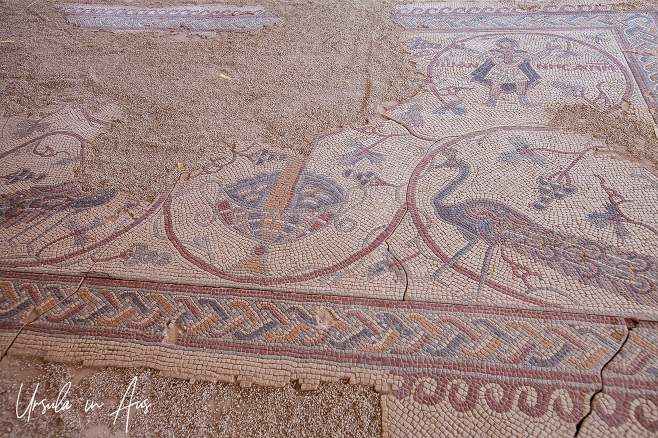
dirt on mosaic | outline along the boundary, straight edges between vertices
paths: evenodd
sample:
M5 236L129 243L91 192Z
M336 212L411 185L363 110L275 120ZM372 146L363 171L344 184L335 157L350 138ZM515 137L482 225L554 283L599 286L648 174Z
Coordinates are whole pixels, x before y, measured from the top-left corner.
M591 135L595 138L605 140L611 151L599 150L600 154L612 153L622 159L635 161L650 169L658 170L658 133L653 126L642 122L628 113L616 114L612 117L587 105L566 105L559 109L548 125L562 128L568 131Z
M126 111L109 132L98 137L89 147L76 172L86 190L111 187L130 191L134 197L156 196L179 175L180 166L193 171L213 157L239 145L261 141L308 154L316 136L345 126L364 124L382 102L401 101L415 95L420 88L415 70L399 40L402 29L389 20L397 1L362 1L242 1L231 2L237 5L261 5L286 20L281 24L268 26L256 32L221 32L209 39L194 35L163 33L118 34L72 27L52 4L44 2L29 6L13 3L0 4L0 26L13 26L15 43L0 45L0 81L10 84L3 92L2 111L6 115L63 103L87 106L92 102L115 101ZM136 1L129 6L161 7L163 2ZM169 2L167 6L201 2Z

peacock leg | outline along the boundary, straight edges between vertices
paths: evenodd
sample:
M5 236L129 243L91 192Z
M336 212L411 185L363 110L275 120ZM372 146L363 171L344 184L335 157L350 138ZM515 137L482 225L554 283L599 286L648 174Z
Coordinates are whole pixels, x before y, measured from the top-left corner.
M435 280L447 269L459 260L464 254L472 249L475 244L477 240L476 236L463 234L465 238L469 241L467 245L462 248L453 256L439 268L430 276L430 279Z
M477 302L482 295L482 291L488 274L488 269L491 261L494 245L489 245L485 253L480 275L477 294Z

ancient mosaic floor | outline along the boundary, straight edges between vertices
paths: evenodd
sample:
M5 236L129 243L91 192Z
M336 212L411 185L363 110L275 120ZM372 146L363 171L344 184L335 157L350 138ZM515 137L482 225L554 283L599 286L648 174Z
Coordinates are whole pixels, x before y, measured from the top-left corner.
M384 113L386 121L323 134L308 157L256 142L223 157L197 172L187 173L151 203L133 201L119 191L83 192L72 171L86 147L123 109L108 101L91 114L76 108L44 108L39 118L3 117L0 141L0 277L0 324L2 344L9 354L94 365L147 366L177 377L280 386L297 379L304 390L338 378L373 386L381 395L384 436L655 436L658 432L658 172L649 165L621 157L605 139L574 126L549 124L564 105L586 105L611 117L626 116L652 127L658 119L658 14L653 11L618 11L611 7L577 6L545 7L530 12L516 8L421 4L402 7L393 19L408 30L403 42L427 80L428 90ZM80 9L71 23L94 28ZM261 11L264 20L241 25L259 27L276 19ZM101 26L127 26L107 19Z

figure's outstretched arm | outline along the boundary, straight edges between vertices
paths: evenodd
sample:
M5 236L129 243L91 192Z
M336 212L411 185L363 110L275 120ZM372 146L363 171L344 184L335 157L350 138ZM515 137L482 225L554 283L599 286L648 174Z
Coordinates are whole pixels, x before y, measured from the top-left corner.
M548 56L554 52L556 50L562 48L558 45L552 45L551 43L547 43L546 48L539 52L535 54L533 54L528 52L528 59L536 59L534 60L542 59Z
M473 49L469 48L462 44L463 45L457 46L455 47L465 52L471 56L476 58L479 59L485 59L488 57L488 53L481 52Z

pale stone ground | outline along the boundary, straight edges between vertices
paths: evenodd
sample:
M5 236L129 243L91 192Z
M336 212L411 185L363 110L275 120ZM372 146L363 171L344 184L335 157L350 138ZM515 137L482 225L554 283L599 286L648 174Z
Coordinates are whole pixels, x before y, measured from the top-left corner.
M0 364L0 405L4 406L0 420L0 435L10 437L126 437L376 437L381 435L381 411L378 394L370 388L345 383L323 384L315 391L299 391L293 382L282 388L268 388L255 386L243 388L233 384L194 382L160 376L152 370L140 369L95 368L70 366L14 357L4 357ZM19 420L15 414L20 385L23 384L18 412L23 414L38 383L37 401L46 398L48 402L55 402L60 392L71 381L70 391L61 400L68 400L72 408L56 413L51 410L44 414L35 408L29 423L26 416ZM133 402L149 399L151 406L149 411L132 409L127 434L125 433L126 415L118 415L115 425L113 414L134 377L138 377ZM103 407L84 412L87 400L105 403Z

